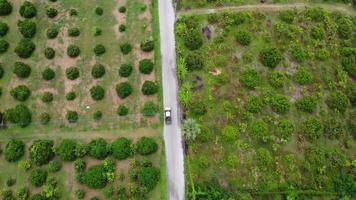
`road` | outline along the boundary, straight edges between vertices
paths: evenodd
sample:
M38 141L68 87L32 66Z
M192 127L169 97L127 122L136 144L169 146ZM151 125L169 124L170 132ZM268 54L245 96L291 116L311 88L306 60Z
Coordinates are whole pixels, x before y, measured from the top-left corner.
M185 187L184 184L184 160L182 142L179 105L177 100L178 84L176 76L176 63L175 40L174 30L175 16L175 10L173 6L172 0L159 0L159 15L160 29L161 51L163 96L164 106L172 108L172 124L164 127L164 134L166 158L167 188L167 196L169 200L183 200Z

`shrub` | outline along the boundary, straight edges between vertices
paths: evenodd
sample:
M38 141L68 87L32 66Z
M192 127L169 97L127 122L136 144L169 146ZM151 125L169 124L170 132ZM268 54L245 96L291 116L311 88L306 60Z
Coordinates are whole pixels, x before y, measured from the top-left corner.
M154 41L152 40L146 40L142 42L141 42L140 46L142 51L147 52L149 52L153 50L154 48Z
M316 110L317 106L317 103L315 98L310 96L307 96L297 100L296 103L296 107L297 109L305 112L312 113Z
M71 101L75 99L76 97L76 96L75 92L70 92L66 94L66 99L69 101Z
M183 39L184 41L184 45L190 50L196 50L200 49L203 44L203 38L201 33L199 29L198 28L194 28L187 31L186 32Z
M48 171L51 173L57 173L55 172L61 171L59 170L63 167L62 166L61 162L60 162L56 160L54 161L50 161L48 165Z
M119 73L121 77L129 77L131 74L133 70L133 68L131 64L123 64L120 66Z
M100 7L96 7L95 12L96 14L100 16L103 15L103 11L104 12L102 8Z
M119 32L125 32L126 30L126 25L122 24L119 26Z
M76 67L69 67L71 68L67 68L66 71L66 77L70 80L74 80L78 78L79 76L79 69Z
M15 62L14 67L13 73L19 78L28 78L30 76L31 72L31 67L29 65L22 62Z
M100 138L99 139L95 139L90 142L89 145L89 155L94 158L97 159L102 160L106 158L111 153L110 150L110 146L104 139Z
M323 61L327 60L330 56L330 54L328 50L324 48L320 48L322 49L318 49L315 53L316 60L317 58L319 61Z
M116 86L116 91L118 96L123 99L127 97L132 94L132 92L133 90L131 85L127 82L123 82L117 85Z
M103 113L100 111L95 111L93 114L93 116L94 120L98 121L102 119Z
M127 116L129 111L127 107L123 105L120 105L117 110L117 114L120 116Z
M78 144L76 147L76 151L75 153L78 158L82 158L87 155L89 150L89 146L85 144Z
M55 78L55 74L54 70L53 70L50 68L46 68L42 73L42 78L47 81L51 80Z
M249 133L253 138L260 139L264 139L267 135L268 137L269 131L269 127L267 123L262 120L253 120L253 121L249 123L247 129Z
M41 98L42 102L47 103L49 103L53 101L53 94L49 92L45 92L45 94L44 92Z
M271 72L268 76L268 81L271 86L275 88L282 88L284 84L285 80L285 77L283 73L278 71L275 71Z
M108 181L106 175L104 167L101 165L97 165L89 168L87 172L85 172L84 177L84 182L89 188L96 189L101 189L105 187Z
M246 46L250 44L252 39L252 37L250 33L246 31L241 30L239 31L238 31L236 35L236 39L241 45Z
M75 195L77 198L78 199L84 199L85 195L86 194L84 190L79 189L75 191Z
M80 50L78 46L74 45L69 45L69 47L67 49L67 55L72 58L78 57L80 54Z
M200 53L194 52L190 52L185 58L187 68L189 71L198 70L199 70L203 69L205 64L204 65L203 57Z
M120 47L121 52L125 55L129 54L132 50L132 45L126 42L126 43L121 44Z
M25 1L21 6L19 11L21 16L25 18L32 18L36 16L37 14L37 10L33 3L29 2L30 1Z
M16 87L11 90L10 93L12 97L19 101L26 101L29 97L31 93L31 92L27 86L23 85L20 85Z
M306 57L306 52L300 44L297 43L295 44L290 45L289 50L289 52L291 56L295 61L299 62L299 63L304 61Z
M158 150L158 146L154 139L146 137L141 137L138 141L136 145L136 149L139 154L142 155L148 155L154 153Z
M121 137L117 139L111 144L112 153L115 158L119 160L123 160L131 156L133 152L132 148L132 144L131 140L128 139L123 137Z
M79 28L72 28L68 29L68 36L72 37L76 37L80 35L80 32Z
M297 14L294 10L287 10L283 11L280 11L279 14L279 18L283 21L289 24L292 24L294 21L296 17L296 13Z
M27 200L29 197L29 191L27 189L23 187L23 188L18 189L16 193L17 196L19 200Z
M78 118L78 113L75 111L67 111L66 117L69 123L75 123L77 122L79 117Z
M7 51L9 47L10 46L8 42L4 40L0 40L0 54L2 54L6 52L7 52Z
M145 167L141 169L140 169L137 176L138 181L140 185L146 188L150 191L151 190L156 186L160 179L160 173L159 169L152 167Z
M90 90L90 93L93 100L98 101L103 99L105 95L105 91L103 87L98 85L97 86L93 86Z
M150 74L153 70L154 65L152 61L149 59L144 59L140 61L139 64L139 71L144 74Z
M297 72L295 73L294 78L297 83L301 85L306 85L310 83L311 83L312 79L312 77L310 73L306 70L303 68L298 68Z
M323 121L324 133L328 138L333 139L338 139L346 133L344 122L338 118L335 118L333 115L332 117L328 117L327 119Z
M10 190L2 190L1 193L0 193L3 200L16 200L16 199L13 195L12 191Z
M49 47L45 49L44 54L47 59L53 59L55 56L55 50L53 48L49 48Z
M48 28L46 32L46 35L48 39L53 39L57 37L59 33L59 32L58 28L54 27L50 27L52 28Z
M241 73L240 78L240 82L249 88L254 89L252 88L256 88L260 84L261 80L261 78L259 74L256 70L250 69L247 70Z
M15 140L11 139L7 144L5 148L4 154L5 158L8 162L15 162L19 160L24 156L25 152L25 146L24 142L23 142L19 140Z
M11 14L12 10L12 4L10 3L6 0L0 0L0 16L6 16L10 14Z
M36 169L32 171L29 176L29 181L32 185L36 187L40 187L46 182L47 178L47 172L41 169Z
M77 144L74 140L70 139L63 139L60 144L55 148L55 153L64 161L74 161L76 158L76 148Z
M32 117L30 110L25 106L25 105L21 104L6 110L5 113L5 119L11 123L18 124L22 127L26 127L27 126L31 123Z
M46 12L46 13L49 18L53 18L57 16L58 15L58 11L54 8L48 8Z
M102 29L101 29L97 27L93 27L92 30L93 37L94 36L100 36L102 33Z
M1 63L0 64L0 79L3 77L4 73L4 69Z
M40 123L43 125L45 125L49 123L51 118L49 114L47 113L41 113L39 117L40 119Z
M311 28L311 32L310 33L312 38L316 40L323 40L325 36L325 32L321 26L315 26Z
M263 108L265 104L264 103L262 99L262 98L254 96L250 96L248 99L247 103L247 107L246 105L248 111L252 113L257 113L261 112L261 111Z
M11 177L6 180L6 184L9 188L10 187L16 184L16 179Z
M105 53L106 49L105 48L102 44L97 44L99 45L96 45L94 49L94 53L98 56L99 56Z
M307 138L309 140L313 141L317 139L322 135L323 131L323 127L320 121L315 118L310 118L302 123L302 131Z
M156 106L153 102L149 101L147 102L145 102L141 110L141 113L145 116L150 117L156 115L157 111L158 113L158 109L157 104Z
M143 85L142 84L142 88L141 90L144 95L152 95L158 92L158 86L155 82L151 81L145 81Z
M43 165L48 163L55 155L53 151L53 141L49 140L38 140L34 141L30 148L30 159L34 164L39 165Z
M344 17L339 17L336 22L337 26L338 33L339 37L345 39L349 39L352 34L352 22L348 17L342 16Z
M277 94L278 95L275 95L271 98L270 103L271 107L273 111L282 114L287 113L290 109L290 103L288 97L287 97L283 95Z
M70 16L77 16L78 15L78 11L77 10L72 8L71 10L70 8Z
M278 124L276 130L277 135L286 140L292 135L295 130L295 128L294 124L287 120L283 119L278 122Z
M27 39L22 39L15 48L15 52L19 57L24 58L29 58L35 50L36 48L35 44L29 39L25 38Z
M262 50L260 54L261 61L264 66L268 67L273 69L273 68L277 67L277 65L281 62L282 58L282 54L280 52L277 48L266 48Z
M326 101L327 104L330 109L337 110L342 113L344 113L348 107L349 101L347 97L344 93L339 91L334 91L336 92L331 92L327 100Z
M257 163L258 168L264 171L265 171L269 168L270 168L273 163L273 158L268 150L264 148L259 148L256 153Z
M0 22L0 37L4 37L8 32L9 31L9 27L6 23L2 22Z
M126 11L126 7L124 6L120 6L122 7L119 7L118 11L121 13L125 13Z

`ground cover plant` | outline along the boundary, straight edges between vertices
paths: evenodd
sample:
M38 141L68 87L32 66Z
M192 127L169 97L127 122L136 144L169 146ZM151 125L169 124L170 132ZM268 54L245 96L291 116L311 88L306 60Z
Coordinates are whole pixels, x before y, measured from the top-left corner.
M288 10L276 12L223 12L214 14L181 16L176 23L177 51L177 73L180 85L179 98L185 118L182 127L187 147L186 166L187 193L188 199L351 199L355 197L355 175L354 171L355 155L355 81L355 18L336 12L329 12L320 8L307 8L299 10Z

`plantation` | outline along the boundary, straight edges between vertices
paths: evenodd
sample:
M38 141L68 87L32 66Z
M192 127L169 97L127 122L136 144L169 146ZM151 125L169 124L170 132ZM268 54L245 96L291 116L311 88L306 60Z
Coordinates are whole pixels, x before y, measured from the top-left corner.
M187 14L180 16L176 24L177 54L177 74L180 84L179 99L185 118L182 127L187 147L187 154L185 160L185 168L188 199L355 199L355 99L356 18L337 12L332 12L319 8L306 8L273 12L259 11L219 12L211 14Z

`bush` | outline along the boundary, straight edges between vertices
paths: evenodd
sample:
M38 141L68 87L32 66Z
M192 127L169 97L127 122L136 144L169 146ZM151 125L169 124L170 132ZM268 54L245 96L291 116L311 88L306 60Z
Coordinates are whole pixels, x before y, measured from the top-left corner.
M330 116L332 117L329 117L325 120L323 122L324 131L324 135L331 139L338 139L342 136L346 134L347 132L345 128L344 122L340 119L334 116Z
M262 98L254 96L250 96L248 99L247 103L247 107L246 105L248 111L252 113L257 113L261 112L261 111L263 108L265 104L264 103L262 99Z
M4 37L8 32L9 31L9 27L6 23L2 22L0 22L0 37Z
M101 29L97 27L93 27L92 30L93 37L94 36L100 36L102 33L102 29Z
M297 109L305 112L312 113L316 110L317 106L317 103L315 98L310 96L307 96L297 100L296 103L296 107Z
M105 90L102 86L96 85L98 86L94 86L90 89L90 93L93 100L98 101L103 99L105 95Z
M80 50L78 46L74 45L69 45L69 47L67 49L67 55L72 58L78 57L80 54Z
M119 32L125 32L126 30L126 25L122 24L119 26Z
M63 139L60 144L55 148L55 153L64 161L73 161L77 158L76 155L76 148L77 144L74 140L70 139Z
M103 15L103 11L104 12L102 8L100 7L96 7L95 12L96 14L100 16Z
M7 52L7 51L9 47L10 46L8 42L4 40L0 40L0 54L2 54L6 52Z
M158 146L154 139L146 137L141 137L137 143L136 146L137 153L139 153L141 155L148 155L154 153L158 150Z
M127 116L129 111L127 107L123 105L120 105L117 110L118 115L121 116Z
M42 73L42 78L47 81L51 80L55 78L55 74L54 70L53 70L50 68L46 68Z
M326 101L327 104L330 109L337 110L342 113L344 113L346 110L349 104L349 102L348 98L344 93L339 91L334 91L336 92L331 92L327 100Z
M121 52L125 55L129 54L132 50L132 45L126 42L126 43L121 44L120 47Z
M35 44L29 39L25 38L27 39L22 39L15 48L15 52L19 57L24 58L29 58L35 50L36 48Z
M296 61L300 63L304 61L306 57L306 52L300 44L297 43L295 44L290 45L289 50L289 52L292 58Z
M75 153L78 158L82 158L87 155L89 150L89 146L85 144L78 144L76 147L76 151Z
M120 66L119 73L121 77L129 77L131 74L133 70L133 68L131 64L123 64Z
M89 145L89 155L94 158L97 159L102 160L109 156L111 152L110 151L110 146L104 139L100 138L99 139L95 139L90 142Z
M257 160L257 164L258 168L264 171L265 171L269 168L270 168L273 163L273 158L268 150L264 148L258 148L256 154Z
M22 62L15 62L14 67L13 73L19 78L28 78L30 76L31 72L31 67L29 65Z
M302 123L302 131L307 138L309 140L313 141L317 139L322 135L323 131L323 127L320 121L315 118L310 118Z
M95 111L93 114L93 116L94 120L98 121L102 119L103 113L100 111Z
M295 129L295 128L294 124L287 120L283 119L279 121L277 126L276 133L277 135L286 140L294 133Z
M315 26L311 28L311 32L310 33L312 38L316 40L323 40L325 36L325 32L323 28L320 26Z
M140 46L142 51L147 52L149 52L153 50L154 48L154 41L152 40L146 40L142 42L141 42Z
M15 140L11 139L7 144L5 148L4 154L6 161L11 162L15 162L19 160L24 156L25 152L25 145L23 141Z
M70 80L74 80L78 78L79 76L79 69L76 67L69 67L71 68L67 68L66 71L66 77Z
M16 179L11 177L7 179L6 182L6 186L10 187L16 184Z
M198 70L199 70L203 69L205 64L204 65L203 57L200 53L194 52L190 52L185 58L187 68L189 71Z
M25 1L21 6L19 11L21 16L25 18L32 18L36 16L37 14L37 10L33 3L29 2L30 1Z
M294 78L297 83L301 85L305 85L310 84L312 80L312 76L311 75L308 71L303 68L298 68L297 72L295 73Z
M78 159L74 161L74 166L75 172L84 172L86 165L85 161L81 159Z
M47 172L41 169L36 169L32 171L29 176L29 181L32 185L36 187L40 187L46 182L47 178Z
M240 82L246 86L251 89L255 88L260 85L261 79L261 78L259 74L256 70L250 69L247 70L241 73L240 78Z
M151 81L145 81L143 85L142 84L142 88L141 90L144 95L152 95L158 92L158 86L155 82Z
M69 123L75 123L77 122L79 117L77 112L75 111L67 111L66 117Z
M126 8L125 6L122 6L117 10L121 13L125 13L127 9Z
M0 16L6 16L10 14L11 14L12 10L12 4L10 3L6 0L0 0Z
M251 122L248 125L247 129L249 133L254 138L259 139L263 139L268 136L269 132L269 127L267 123L262 120L255 120Z
M26 127L27 126L31 123L32 119L32 116L30 111L25 105L21 104L19 105L18 105L13 108L7 109L5 112L5 119L11 123L18 124L22 127Z
M105 67L103 65L99 64L95 64L92 69L91 73L93 77L93 78L97 79L103 77L101 76L105 76L104 75L106 71L105 72Z
M279 18L283 21L289 24L292 24L294 21L296 17L296 13L297 14L294 10L287 10L283 11L280 11L279 14Z
M100 189L104 188L107 184L108 181L106 175L104 167L102 165L98 165L96 166L90 167L86 173L85 171L84 178L84 182L89 188L96 189Z
M58 15L58 11L54 8L48 8L46 13L49 18L53 18L57 16Z
M53 151L53 141L49 140L35 140L31 146L30 149L30 159L34 164L39 165L43 165L48 163L55 155Z
M59 170L63 167L62 166L61 162L54 160L56 161L50 161L48 165L48 171L51 173L55 173L59 171L61 171Z
M29 191L27 189L23 187L23 188L18 189L16 193L17 196L19 200L27 200L29 197Z
M27 86L23 85L20 85L16 87L11 90L10 93L12 97L19 101L26 101L29 97L31 93L31 92Z
M316 60L317 58L319 61L323 61L327 60L330 56L330 54L328 50L324 48L320 48L322 49L318 49L315 53Z
M54 27L50 27L52 28L48 28L46 32L46 35L48 39L53 39L57 37L59 33L59 32L58 28Z
M117 85L116 86L116 91L118 96L122 99L126 98L127 97L132 94L132 92L133 90L131 85L127 82L123 82Z
M75 99L76 97L76 96L75 92L70 92L66 94L66 99L69 101L71 101Z
M278 94L274 96L273 96L270 101L270 104L273 111L278 113L283 114L287 113L290 109L290 103L289 98L283 95Z
M153 70L154 66L153 62L149 59L144 59L140 61L139 64L139 71L144 74L150 74Z
M131 156L133 152L132 148L132 144L131 140L128 139L123 137L121 137L117 139L111 144L112 153L115 158L119 160L123 160Z
M250 33L246 31L241 30L237 32L236 37L237 43L238 41L241 45L246 46L250 44L252 39L252 37Z
M141 113L145 116L150 117L155 116L158 111L158 109L157 104L156 106L153 102L149 101L147 102L145 102L141 110Z
M39 117L40 119L40 123L43 125L45 125L49 123L51 118L49 114L47 113L41 113Z
M278 71L275 71L271 72L268 76L268 81L271 86L275 88L282 88L284 84L285 80L285 77L283 73Z
M80 32L79 28L72 28L68 29L68 36L72 37L76 37L80 35Z
M3 77L4 73L4 69L1 63L0 64L0 79Z
M353 28L352 22L348 17L342 16L343 17L339 17L336 22L337 26L338 33L339 37L345 39L349 39L352 34L352 26Z
M197 50L201 48L203 44L203 38L201 33L198 27L193 29L187 30L184 36L183 41L184 39L184 44L188 49L194 51L192 50Z
M109 188L105 188L103 191L103 196L108 199L111 199L109 198L113 197L114 193L114 188L112 187L107 187Z
M75 191L75 195L77 198L78 199L84 199L85 195L86 194L84 190L79 189Z
M94 54L95 52L96 56L99 56L105 53L106 50L104 46L105 45L99 44L97 45L96 45L94 49Z
M45 49L44 54L47 59L53 59L55 56L55 50L53 48L49 48L49 47Z
M45 92L45 94L44 92L41 98L42 102L47 103L49 103L53 101L53 94L49 92Z
M77 16L78 15L78 11L75 9L70 9L70 16Z
M140 169L137 176L139 178L137 178L140 185L148 189L149 191L155 188L155 187L158 183L160 179L160 173L159 169L152 167L145 167L141 169Z
M277 67L277 65L281 62L282 58L282 54L280 52L277 48L265 48L267 49L263 49L260 54L261 61L264 66L268 67L273 69L273 68Z

